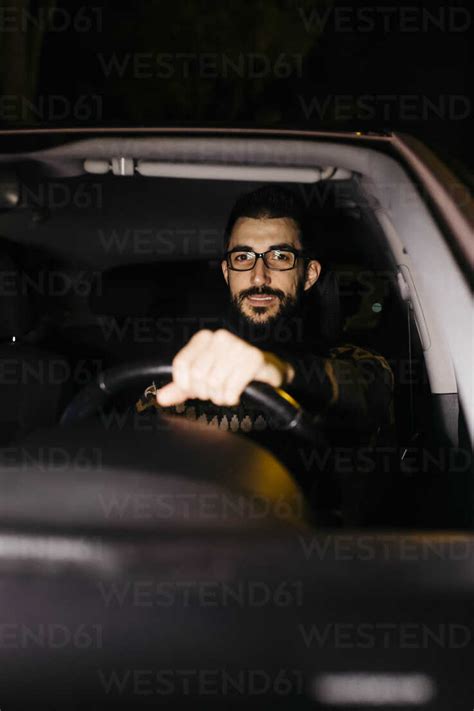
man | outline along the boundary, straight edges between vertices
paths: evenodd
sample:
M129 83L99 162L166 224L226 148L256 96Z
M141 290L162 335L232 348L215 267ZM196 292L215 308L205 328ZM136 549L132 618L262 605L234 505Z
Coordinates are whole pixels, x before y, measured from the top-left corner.
M355 346L328 344L320 337L307 298L316 287L323 268L315 256L305 210L295 194L281 187L269 185L242 196L232 209L225 233L225 251L221 270L229 289L230 307L222 328L216 331L200 330L174 358L172 381L156 392L157 406L213 424L224 429L251 431L263 430L266 426L265 414L240 403L241 394L252 380L260 381L286 390L311 412L325 415L329 442L359 444L370 441L381 425L390 419L393 377L387 362L380 356Z
M256 343L278 342L274 335L282 323L287 323L301 311L303 295L314 287L321 274L321 265L315 258L309 258L307 223L303 208L294 194L280 187L266 186L241 197L232 210L225 233L225 257L222 261L222 272L230 291L231 307L226 329L198 331L173 360L173 380L158 391L157 402L164 407L180 404L190 399L209 400L218 406L238 405L242 393L250 381L256 380L299 393L307 403L313 399L319 408L329 409L343 418L364 418L364 422L353 422L371 429L386 417L391 401L392 375L389 366L383 358L360 348L345 346L328 352L326 357L309 352L300 352L305 338L291 344L279 344L279 354L257 347ZM253 343L240 337L239 333L253 339Z

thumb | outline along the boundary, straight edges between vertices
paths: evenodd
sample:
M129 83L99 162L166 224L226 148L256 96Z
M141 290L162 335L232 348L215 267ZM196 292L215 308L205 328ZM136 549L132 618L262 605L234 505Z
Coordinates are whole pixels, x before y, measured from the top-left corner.
M172 382L157 390L156 397L158 404L164 407L179 404L185 402L188 397L186 392L185 392L177 385L173 382Z

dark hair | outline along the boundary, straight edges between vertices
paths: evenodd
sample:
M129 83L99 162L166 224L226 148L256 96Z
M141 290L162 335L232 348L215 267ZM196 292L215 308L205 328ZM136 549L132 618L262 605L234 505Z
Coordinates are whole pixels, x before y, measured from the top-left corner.
M238 198L230 213L224 235L224 251L227 250L231 234L237 220L242 217L246 217L258 219L273 218L291 218L297 225L302 246L305 252L308 248L308 216L303 202L296 193L289 189L277 185L269 184L242 195Z

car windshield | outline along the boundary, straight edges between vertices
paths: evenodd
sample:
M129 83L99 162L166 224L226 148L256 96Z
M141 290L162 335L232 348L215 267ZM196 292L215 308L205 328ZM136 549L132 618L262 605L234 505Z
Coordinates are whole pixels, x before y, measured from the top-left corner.
M49 357L46 363L29 365L29 382L35 382L42 402L37 417L20 431L4 429L4 446L39 427L57 423L66 405L101 373L142 361L169 364L194 335L203 330L215 331L226 326L231 301L222 268L225 249L223 239L227 217L237 197L259 185L252 182L149 177L88 174L67 178L40 176L27 168L22 177L17 207L7 212L3 223L4 285L20 280L7 305L11 319L18 319L9 339ZM314 237L313 252L322 266L318 287L307 296L305 327L312 343L331 342L344 348L363 348L382 356L395 379L393 421L385 442L390 453L382 460L372 459L371 469L399 467L410 442L418 437L429 406L429 388L417 332L408 324L391 255L353 176L342 173L340 180L331 180L338 168L326 169L327 178L311 184L293 182L287 186L297 194L307 209ZM210 422L219 428L251 436L276 454L298 480L308 480L308 463L315 454L296 454L298 441L267 431L265 411L248 416L244 399L240 412L212 412L203 418L195 402L173 410L189 419ZM366 434L354 437L352 424L344 425L330 445L332 466L341 469L349 445L369 446ZM119 411L133 409L155 378L131 384L106 405ZM381 517L373 516L373 522L398 516L401 523L415 523L417 498L401 517L398 498ZM281 332L278 346L286 353L294 344L295 332ZM51 371L47 377L55 391L40 387L46 366ZM318 467L324 471L329 466L319 454ZM408 467L428 466L407 459ZM363 497L369 502L372 478Z

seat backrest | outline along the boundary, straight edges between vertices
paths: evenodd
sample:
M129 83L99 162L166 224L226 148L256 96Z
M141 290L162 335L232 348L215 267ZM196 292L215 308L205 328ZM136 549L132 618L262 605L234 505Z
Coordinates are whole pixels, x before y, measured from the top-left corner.
M34 313L30 306L26 281L23 273L8 254L1 254L0 259L0 446L6 445L17 437L42 426L49 426L57 422L65 405L72 392L70 385L71 370L66 359L35 344L33 339L29 343L29 337L35 325Z
M320 277L308 295L309 299L308 307L312 312L312 318L318 339L325 343L331 344L336 342L340 339L342 323L341 318L341 304L340 299L339 286L335 272L329 269L322 269Z

